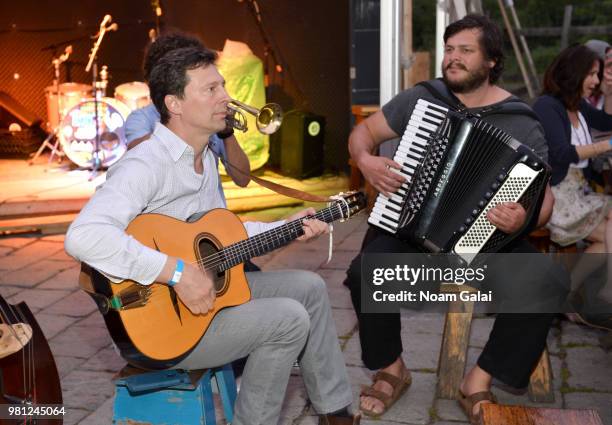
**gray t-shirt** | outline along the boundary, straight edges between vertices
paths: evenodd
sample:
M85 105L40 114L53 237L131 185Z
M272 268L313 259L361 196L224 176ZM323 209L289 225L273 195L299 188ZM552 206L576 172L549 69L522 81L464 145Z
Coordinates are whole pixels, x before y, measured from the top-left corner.
M484 121L504 131L517 140L532 149L543 161L548 161L548 149L543 129L539 121L522 114L493 114L482 117ZM409 120L418 99L422 99L445 106L441 101L432 96L428 90L421 86L416 86L398 94L381 109L391 129L400 136L404 133ZM512 95L510 98L492 105L486 105L487 108L504 103L511 99L517 99ZM479 113L483 108L467 109L473 113Z

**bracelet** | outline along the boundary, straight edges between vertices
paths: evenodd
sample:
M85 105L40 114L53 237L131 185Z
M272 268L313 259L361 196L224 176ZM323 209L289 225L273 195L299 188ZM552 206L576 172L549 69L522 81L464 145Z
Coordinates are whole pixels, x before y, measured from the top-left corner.
M234 130L231 126L230 128L223 131L217 133L217 136L222 139L226 139L234 134Z
M612 138L608 141L610 146L611 148L612 146Z
M180 280L183 272L184 267L184 263L182 259L178 259L176 265L173 276L172 277L168 282L168 286L172 287L177 284Z

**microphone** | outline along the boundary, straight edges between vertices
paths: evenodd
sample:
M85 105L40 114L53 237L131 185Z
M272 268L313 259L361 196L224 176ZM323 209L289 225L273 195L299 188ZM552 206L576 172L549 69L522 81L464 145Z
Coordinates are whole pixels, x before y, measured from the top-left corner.
M112 16L108 14L106 14L103 19L100 25L100 27L104 27L108 22L109 24L112 20Z
M72 45L70 45L66 47L64 53L61 55L59 59L59 63L62 63L66 61L71 53L72 53L73 49L72 50Z

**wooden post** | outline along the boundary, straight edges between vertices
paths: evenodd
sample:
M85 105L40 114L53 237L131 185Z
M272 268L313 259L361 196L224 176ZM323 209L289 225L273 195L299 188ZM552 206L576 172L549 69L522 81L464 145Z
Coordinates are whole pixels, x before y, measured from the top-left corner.
M543 403L541 402L551 403L555 401L554 392L552 385L552 381L553 379L551 366L547 348L543 352L538 364L536 368L533 372L530 378L529 389L529 398L534 402Z
M573 7L572 5L566 5L564 11L564 16L562 29L561 42L561 50L565 49L568 45L569 36L569 32L571 27L571 23Z
M465 370L472 317L474 306L474 301L451 301L446 316L438 365L438 372L437 397L448 399L459 399L459 389ZM440 292L457 294L461 291L475 292L474 288L464 285L441 285Z
M404 90L414 86L414 81L411 80L411 71L414 66L413 57L412 16L412 0L403 0L403 28L402 35L403 33L402 46L402 59L403 76L402 89Z
M502 2L502 0L498 0L498 4L514 51L516 56L517 61L524 81L526 85L529 97L532 99L536 96L532 86L530 79L527 74L520 50L515 37L514 32L510 24L509 20Z
M533 80L536 91L540 91L538 76L533 60L532 56L525 37L522 31L521 25L517 15L516 10L512 2L509 5L509 7L514 23L519 34L519 38L525 54Z

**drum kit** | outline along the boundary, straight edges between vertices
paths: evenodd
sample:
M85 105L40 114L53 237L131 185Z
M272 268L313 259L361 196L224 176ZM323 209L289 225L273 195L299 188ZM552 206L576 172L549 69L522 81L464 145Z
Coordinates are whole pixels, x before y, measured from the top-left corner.
M129 113L150 103L148 86L142 82L135 81L116 86L113 97L102 96L99 89L92 97L93 90L91 85L69 82L47 87L45 93L47 108L49 137L30 161L30 164L41 154L45 147L51 148L50 163L56 154L60 160L64 155L79 167L91 167L96 143L96 127L98 128L99 140L98 152L102 167L108 167L118 160L127 150L127 142L123 128ZM55 137L55 143L51 144L51 139ZM98 121L96 125L96 106Z
M95 57L105 31L111 31L117 28L116 24L108 25L112 18L107 14L101 24L97 42L92 50L86 72L93 66L93 85L71 82L59 83L59 65L67 60L72 51L72 47L68 46L62 55L52 60L54 68L54 80L52 85L45 88L49 135L29 162L31 165L45 148L51 148L50 163L55 155L60 161L64 155L78 166L95 170L112 165L127 151L127 142L124 131L124 125L129 113L150 103L149 90L145 83L136 81L119 85L115 88L114 97L106 97L108 70L104 65L98 76Z
M54 71L53 85L45 88L47 107L49 135L29 162L30 166L37 159L46 147L51 149L49 164L56 155L59 161L65 156L78 166L92 169L92 177L101 168L108 167L117 161L128 150L124 127L127 118L130 113L151 103L148 87L146 83L137 81L121 84L115 88L114 97L106 97L108 70L104 65L98 76L96 60L96 54L105 32L117 30L117 24L108 25L112 19L110 15L106 15L102 22L85 71L92 69L92 85L71 82L59 83L60 72L59 65L67 60L72 51L72 46L68 46L62 55L52 60ZM259 109L233 99L228 104L227 126L243 132L248 131L246 113L253 115L259 132L270 135L279 129L282 121L282 111L279 105L270 103Z

